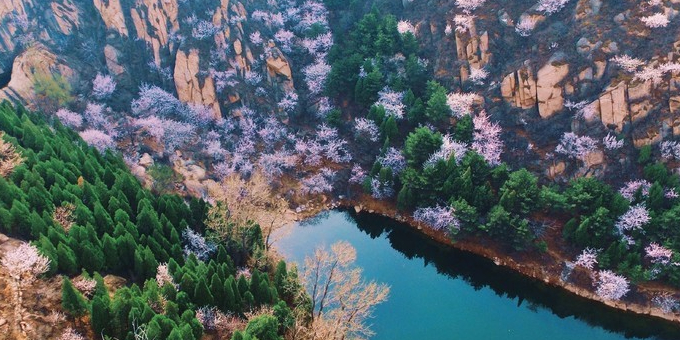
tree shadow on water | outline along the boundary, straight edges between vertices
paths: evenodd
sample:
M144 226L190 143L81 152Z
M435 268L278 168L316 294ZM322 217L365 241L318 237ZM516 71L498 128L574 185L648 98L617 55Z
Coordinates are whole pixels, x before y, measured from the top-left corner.
M680 326L665 320L618 310L573 294L559 288L546 285L541 281L523 276L509 269L495 265L492 261L476 255L439 244L407 225L379 215L346 211L347 216L355 222L359 229L374 239L385 234L392 247L409 259L422 259L425 266L433 265L439 274L463 280L477 290L487 287L492 290L499 296L518 300L518 307L525 304L532 312L544 307L560 318L573 317L591 326L603 328L608 331L621 334L627 338L631 337L675 340L680 339Z

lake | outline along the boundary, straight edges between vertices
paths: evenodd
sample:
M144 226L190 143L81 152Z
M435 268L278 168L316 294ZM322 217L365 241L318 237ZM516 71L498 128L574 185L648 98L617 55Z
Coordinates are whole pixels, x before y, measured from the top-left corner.
M374 340L416 339L507 340L512 339L535 340L662 339L680 339L680 328L666 321L617 311L522 276L478 256L439 245L406 225L380 216L343 211L329 211L293 226L274 244L287 260L301 264L305 256L311 254L316 246L329 245L341 240L347 241L357 249L357 265L364 269L364 278L389 284L391 289L388 301L377 306L373 319L369 320L375 333Z

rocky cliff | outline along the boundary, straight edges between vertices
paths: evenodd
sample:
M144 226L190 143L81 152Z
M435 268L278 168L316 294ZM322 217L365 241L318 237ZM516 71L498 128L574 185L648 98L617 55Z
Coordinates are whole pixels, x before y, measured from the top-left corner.
M510 148L506 161L529 161L542 171L540 160L550 156L563 133L569 131L599 139L611 133L626 141L620 155L630 154L634 149L680 136L680 17L680 0L629 2L607 2L599 0L572 0L553 13L543 12L535 1L487 1L472 11L462 11L455 1L405 1L401 3L370 2L385 11L413 24L423 57L429 60L434 77L453 91L476 92L483 95L486 109L506 128ZM124 112L142 83L160 84L184 102L205 105L212 110L215 118L238 112L241 106L255 104L272 113L286 115L277 104L288 93L306 91L295 79L301 77L304 65L286 45L286 41L297 37L286 37L280 29L289 12L282 17L266 14L280 12L282 4L228 0L197 2L174 0L0 0L0 97L32 103L35 73L59 74L68 78L75 93L90 93L93 74L100 73L112 75L119 85L112 109ZM607 165L625 163L611 156L583 162L580 172L604 171ZM656 13L669 21L665 27L653 28L644 20ZM640 62L633 67L625 68L617 60L625 55ZM349 17L351 10L342 8L331 14L336 18Z
M240 99L249 99L250 88L232 83L226 86L216 84L215 75L227 72L244 75L247 70L269 75L266 82L259 85L271 93L280 93L294 89L292 73L287 57L277 49L274 42L266 42L276 32L251 21L250 16L254 5L226 0L195 3L173 0L62 0L56 1L0 0L0 85L4 98L20 98L27 104L31 104L32 79L29 74L46 71L54 72L58 68L70 68L74 72L58 71L69 77L74 93L87 93L94 74L99 72L111 74L119 84L121 98L129 98L141 83L166 82L166 88L174 89L182 101L206 105L213 109L216 117L220 117L225 107L241 104ZM261 41L250 42L245 32L257 32L262 34ZM125 109L125 100L121 100L118 109ZM257 4L261 10L267 10L267 4ZM271 49L278 50L273 58ZM275 100L269 106L275 106Z

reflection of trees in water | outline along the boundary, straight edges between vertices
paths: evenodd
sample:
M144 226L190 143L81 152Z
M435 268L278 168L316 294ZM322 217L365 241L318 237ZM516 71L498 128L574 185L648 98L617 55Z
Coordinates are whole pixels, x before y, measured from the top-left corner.
M353 210L344 214L349 219L354 220L360 230L374 239L385 234L392 247L409 259L422 259L425 266L433 264L439 274L463 280L477 290L487 287L494 291L498 296L518 299L518 307L525 302L530 310L535 311L539 308L547 308L554 314L561 318L573 317L590 325L595 326L630 337L669 339L680 339L680 327L670 322L637 314L620 311L575 295L558 288L548 286L537 280L525 277L507 268L497 266L491 261L482 257L438 244L424 235L413 230L408 226L388 218L372 214L364 213L356 214Z

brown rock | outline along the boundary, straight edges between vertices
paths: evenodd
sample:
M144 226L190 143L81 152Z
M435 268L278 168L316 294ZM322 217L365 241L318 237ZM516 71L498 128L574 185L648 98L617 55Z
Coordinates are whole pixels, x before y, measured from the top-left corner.
M275 58L274 57L270 57L266 59L267 65L267 69L270 75L270 76L279 75L286 77L288 79L292 79L292 72L289 64L286 58L281 55Z
M6 99L12 101L19 101L25 104L30 108L34 108L35 97L34 86L35 80L37 75L49 76L60 75L68 78L73 76L73 70L62 64L58 58L45 47L40 44L35 44L22 53L14 60L10 82L6 87L0 90L0 100Z
M569 64L557 64L553 62L549 62L538 71L538 79L536 83L538 106L540 114L542 118L549 118L555 113L563 109L564 98L563 97L563 89L558 85L569 72Z
M58 26L62 33L69 35L71 34L74 28L78 28L80 26L79 11L78 7L74 4L72 0L65 0L61 3L53 2L51 4L51 8Z
M625 122L629 115L628 112L628 107L626 99L626 87L625 83L621 82L614 86L610 85L600 97L599 102L600 116L603 124L608 125L612 124L617 126L616 130L620 132Z
M502 96L507 102L516 107L526 109L534 107L537 101L536 92L536 82L533 78L531 70L526 67L524 67L519 70L509 74L503 80L501 84L501 90Z
M188 54L181 50L177 52L174 74L175 84L179 99L184 102L206 105L212 108L216 118L221 118L221 112L217 98L214 83L212 78L208 76L201 82L198 77L199 69L199 51L195 49L191 49Z
M106 62L107 68L111 74L119 75L125 72L125 68L119 64L118 60L120 53L116 48L112 46L107 44L104 49L104 54Z
M99 11L101 17L105 24L108 29L112 29L116 31L121 35L128 36L128 30L125 21L124 14L122 10L121 5L119 0L93 0L95 8Z

